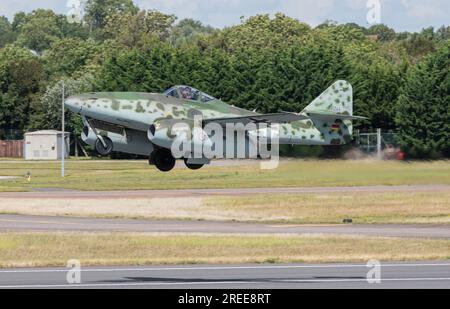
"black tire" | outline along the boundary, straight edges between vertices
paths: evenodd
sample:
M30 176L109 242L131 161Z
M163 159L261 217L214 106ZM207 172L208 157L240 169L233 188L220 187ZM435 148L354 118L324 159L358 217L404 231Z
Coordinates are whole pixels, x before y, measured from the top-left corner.
M166 149L159 149L154 152L151 156L150 162L151 161L153 161L153 163L156 167L156 168L162 172L167 172L172 171L176 164L176 160L173 156L170 150Z
M102 156L106 156L110 155L113 151L113 147L114 147L113 143L111 139L107 137L103 137L103 139L106 145L106 148L103 144L98 138L95 144L96 151Z
M187 168L189 168L191 170L198 170L200 169L205 165L201 164L190 164L188 163L188 159L184 159L184 162Z
M149 165L153 166L155 165L155 161L154 157L155 157L156 150L154 151L150 154L148 162L149 162Z

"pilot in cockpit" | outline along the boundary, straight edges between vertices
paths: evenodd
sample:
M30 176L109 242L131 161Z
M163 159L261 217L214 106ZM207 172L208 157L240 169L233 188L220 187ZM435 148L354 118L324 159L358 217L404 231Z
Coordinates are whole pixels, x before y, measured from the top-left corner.
M213 97L198 90L189 86L175 86L164 92L165 95L177 98L186 100L190 100L205 103L214 100L214 97Z

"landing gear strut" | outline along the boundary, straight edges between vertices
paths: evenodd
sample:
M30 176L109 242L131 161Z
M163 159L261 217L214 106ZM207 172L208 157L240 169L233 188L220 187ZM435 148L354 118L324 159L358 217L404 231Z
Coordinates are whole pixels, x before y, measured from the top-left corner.
M150 155L149 162L151 165L155 165L160 172L168 172L172 170L175 166L176 162L176 160L173 156L170 150L168 149L161 148L156 150Z

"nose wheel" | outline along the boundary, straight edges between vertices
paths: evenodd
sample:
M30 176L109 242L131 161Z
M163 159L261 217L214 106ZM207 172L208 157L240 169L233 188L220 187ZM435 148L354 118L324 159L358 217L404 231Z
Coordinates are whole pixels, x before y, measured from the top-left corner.
M95 145L96 151L102 156L106 156L110 155L113 151L113 143L111 139L107 137L102 137L104 136L97 138Z

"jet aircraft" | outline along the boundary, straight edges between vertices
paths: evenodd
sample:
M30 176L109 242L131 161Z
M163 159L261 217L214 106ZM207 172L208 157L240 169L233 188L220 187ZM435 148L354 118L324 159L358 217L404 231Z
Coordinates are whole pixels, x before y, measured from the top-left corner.
M255 111L250 111L230 105L190 86L174 86L163 93L109 92L86 93L70 97L64 103L71 111L81 115L84 125L82 140L95 148L100 155L105 156L110 155L113 151L131 154L148 156L150 164L165 172L171 171L175 166L176 160L171 149L178 135L172 133L175 124L182 122L192 127L196 118L202 119L199 127L203 128L209 124L216 124L223 127L253 124L258 125L264 124L269 127L264 130L254 130L246 134L246 143L250 143L250 137L257 135L265 136L270 142L273 132L268 136L267 129L277 124L279 130L275 132L278 144L301 145L343 145L352 142L353 121L367 118L353 116L353 87L346 81L338 80L323 93L299 113L283 112L271 114L260 114ZM198 157L187 153L183 158L187 167L196 170L211 162L212 158ZM208 140L211 136L203 132L202 141Z

